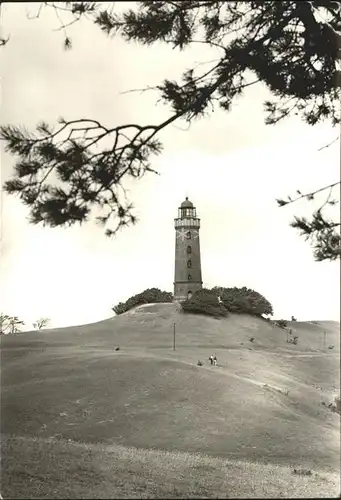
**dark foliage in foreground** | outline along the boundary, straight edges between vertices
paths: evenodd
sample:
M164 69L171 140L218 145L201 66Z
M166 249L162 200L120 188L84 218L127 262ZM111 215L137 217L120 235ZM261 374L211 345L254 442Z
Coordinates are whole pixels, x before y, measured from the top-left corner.
M163 43L181 51L196 45L206 45L212 49L212 61L202 61L207 65L193 63L178 81L166 79L154 88L171 112L163 123L138 124L134 123L105 125L93 118L60 119L54 127L42 121L33 133L20 126L4 125L0 131L8 152L17 158L14 178L6 182L4 187L8 193L17 194L30 209L31 222L46 224L51 227L71 225L88 221L94 209L101 209L102 215L96 217L99 224L105 225L112 219L116 221L116 227L106 230L107 235L113 235L120 228L137 222L132 203L127 200L122 184L123 180L132 177L137 179L154 170L151 163L152 156L161 153L160 132L179 119L191 123L200 118L210 116L217 107L229 112L248 87L262 83L272 92L273 100L264 102L266 124L275 124L287 116L300 115L305 122L311 125L327 120L335 126L340 124L340 71L338 66L341 56L341 3L336 1L271 1L225 2L209 0L200 2L190 0L185 2L139 1L137 9L126 8L122 14L114 14L114 2L106 4L91 2L40 2L36 18L44 8L53 8L65 34L64 48L70 49L73 41L66 33L65 28L84 17L91 20L108 36L120 34L126 41L147 45ZM280 207L301 199L313 199L315 194L329 190L328 198L310 219L296 217L292 224L312 243L316 260L333 260L341 256L339 219L333 220L323 212L323 208L339 202L331 197L332 189L340 184L338 180L332 184L303 195L299 190L297 199L277 200ZM8 40L3 37L0 44L4 46ZM63 22L62 16L70 16Z

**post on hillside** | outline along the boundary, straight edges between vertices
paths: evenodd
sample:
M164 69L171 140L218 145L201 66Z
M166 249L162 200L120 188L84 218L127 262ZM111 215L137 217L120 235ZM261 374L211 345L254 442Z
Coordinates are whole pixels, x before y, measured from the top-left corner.
M324 331L323 347L324 351L326 347L326 331Z
M174 321L173 326L173 352L175 349L175 341L176 329L176 325Z

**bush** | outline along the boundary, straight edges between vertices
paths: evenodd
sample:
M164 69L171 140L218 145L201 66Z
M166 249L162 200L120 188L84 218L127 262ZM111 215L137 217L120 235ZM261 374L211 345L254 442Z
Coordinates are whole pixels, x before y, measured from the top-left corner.
M203 362L200 360L198 360L197 365L199 366L203 366Z
M279 326L280 328L284 328L283 329L287 327L287 323L288 324L286 320L282 319L281 319L277 321L277 326Z
M302 469L295 469L294 467L293 472L293 474L305 476L310 476L312 475L312 471L310 469L306 469L300 468Z
M112 308L116 315L121 314L139 305L144 304L150 303L173 302L173 294L169 292L163 291L157 288L150 288L152 289L147 289L140 293L131 297L124 303L121 302Z
M292 322L296 322L298 320L293 316L292 315L291 320Z
M291 343L295 345L297 345L299 340L298 341L299 337L297 336L293 336L295 337L290 337L287 339L287 343Z
M239 288L235 287L231 288L215 287L210 291L215 293L221 300L226 309L231 312L249 314L261 317L263 315L273 315L273 308L270 302L263 296L259 293L246 287Z
M334 402L332 402L328 404L328 408L333 412L335 412L339 414L341 414L341 403L340 396L338 396L334 398ZM324 406L326 406L326 403L324 403Z
M192 297L181 304L184 312L200 314L204 314L216 317L227 316L229 312L249 314L260 317L264 317L261 315L273 315L273 308L269 301L259 293L251 289L245 287L241 288L233 287L235 288L213 287L211 290L207 289L203 289L195 293Z
M216 317L224 317L228 316L228 312L222 303L219 303L218 298L216 294L209 290L204 288L194 293L191 298L181 303L182 310L186 313L201 314Z

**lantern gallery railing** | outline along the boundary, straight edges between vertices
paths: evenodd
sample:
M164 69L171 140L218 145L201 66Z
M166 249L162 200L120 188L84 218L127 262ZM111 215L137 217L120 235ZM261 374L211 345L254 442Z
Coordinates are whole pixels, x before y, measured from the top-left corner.
M200 219L198 218L192 219L194 218L188 219L184 218L178 218L174 220L175 224L175 228L184 227L191 227L200 228Z

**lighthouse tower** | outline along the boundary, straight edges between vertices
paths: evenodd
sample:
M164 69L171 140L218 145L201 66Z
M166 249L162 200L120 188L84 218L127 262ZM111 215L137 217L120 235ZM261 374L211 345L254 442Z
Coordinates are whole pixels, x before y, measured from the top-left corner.
M196 215L196 209L186 196L186 199L178 209L178 216L175 220L176 239L175 244L175 267L174 290L174 301L178 302L183 301L191 297L193 293L202 288L202 280L199 236L200 220Z

